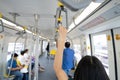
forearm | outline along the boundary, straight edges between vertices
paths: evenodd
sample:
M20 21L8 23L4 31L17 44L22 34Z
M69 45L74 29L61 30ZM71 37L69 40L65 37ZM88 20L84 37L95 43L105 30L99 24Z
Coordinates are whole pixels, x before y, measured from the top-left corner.
M17 68L10 68L10 70L15 71L16 70L20 70L22 68L19 67L15 67Z
M63 71L62 66L62 60L63 56L62 52L63 54L64 45L64 41L60 41L59 43L61 44L58 44L58 48L57 53L55 56L54 64L54 68L56 75L58 78L58 80L68 80L68 78L65 72Z
M57 70L62 69L62 61L63 53L62 55L64 47L64 42L66 41L60 41L58 45L57 54L55 55L54 66L55 70L57 69L59 69ZM59 59L59 60L58 61L58 59Z
M65 72L63 71L62 66L63 50L64 48L64 42L65 44L67 30L63 27L59 27L59 37L57 43L58 43L57 47L57 51L55 56L54 65L54 69L57 76L58 80L68 80L68 78Z
M13 71L22 69L24 66L24 65L20 66L19 66L15 68L7 68Z

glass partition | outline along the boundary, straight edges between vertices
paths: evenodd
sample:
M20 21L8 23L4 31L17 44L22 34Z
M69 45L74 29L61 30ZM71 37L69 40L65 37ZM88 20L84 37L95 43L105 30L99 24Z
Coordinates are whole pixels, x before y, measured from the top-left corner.
M108 75L109 75L109 66L108 63L109 65L108 60L108 50L107 41L107 37L106 36L108 35L104 34L100 34L102 35L97 35L93 36L93 55L97 57L102 63L103 64Z
M15 43L9 43L8 46L8 50L7 61L11 58L11 54L13 54L14 50L14 45L15 47L15 53L17 53L19 56L20 52L24 49L24 44L22 43L17 43L16 42L16 47L15 44Z

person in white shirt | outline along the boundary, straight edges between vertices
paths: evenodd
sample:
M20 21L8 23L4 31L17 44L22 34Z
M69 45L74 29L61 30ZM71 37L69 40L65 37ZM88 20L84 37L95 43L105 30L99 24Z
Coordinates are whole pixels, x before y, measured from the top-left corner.
M28 62L26 62L25 51L21 51L21 55L19 55L18 60L20 61L20 65L24 65L24 66L20 71L22 74L23 72L23 79L21 80L28 80Z
M30 63L30 55L28 53L28 49L25 49L24 52L24 56L26 64L27 65L31 64Z

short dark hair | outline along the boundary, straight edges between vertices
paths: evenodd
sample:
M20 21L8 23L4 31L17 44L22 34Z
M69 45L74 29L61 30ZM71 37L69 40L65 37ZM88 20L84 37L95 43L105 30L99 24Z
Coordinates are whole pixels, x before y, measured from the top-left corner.
M15 53L10 56L12 57L18 57L18 55L19 54Z
M70 47L70 42L65 42L65 47L68 48Z
M102 64L99 60L100 59L98 59L94 56L86 56L82 58L78 65L74 75L74 80L110 80Z

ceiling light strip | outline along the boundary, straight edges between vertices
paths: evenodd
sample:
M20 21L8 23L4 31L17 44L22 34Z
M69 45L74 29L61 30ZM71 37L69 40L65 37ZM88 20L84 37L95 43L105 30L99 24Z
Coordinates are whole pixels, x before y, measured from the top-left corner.
M24 30L22 26L21 28L21 25L17 24L10 20L5 17L2 16L2 18L0 18L0 20L2 20L4 25L9 26L16 28L20 30ZM28 30L25 31L30 34L34 34L34 33ZM48 39L42 36L39 38L46 39Z
M81 14L84 15L83 13L84 13L87 14L87 10L91 9L88 7L90 6L91 7L92 6L94 2L92 2L80 15L75 19L75 23L78 24L73 27L72 25L73 28L70 28L68 32L72 31L72 30L82 22L84 21L92 15L97 11L110 2L112 0L106 0L102 3L97 3L93 5L96 5L96 9L94 6L95 9L90 12L92 13L89 13L89 15L83 16L81 18ZM73 21L69 27L74 23ZM86 10L86 13L85 12Z
M87 16L95 10L101 3L94 3L94 2L91 2L90 5L87 8L84 9L84 11L78 17L74 19L74 22L71 23L71 25L69 26L68 32L73 29L75 26L78 25L82 20L84 20ZM74 23L76 23L74 24ZM77 24L75 25L75 24Z

